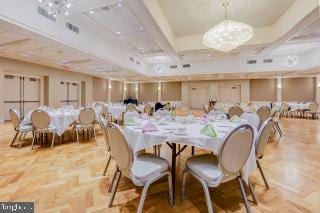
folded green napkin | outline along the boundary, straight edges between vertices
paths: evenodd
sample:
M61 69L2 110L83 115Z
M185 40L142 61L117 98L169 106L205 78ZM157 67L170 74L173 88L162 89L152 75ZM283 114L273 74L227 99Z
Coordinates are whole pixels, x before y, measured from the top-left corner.
M237 123L241 121L241 119L236 115L235 115L230 118L230 122Z
M213 124L208 124L202 128L200 132L201 134L211 137L216 137L217 135L217 134L213 126L211 125Z
M133 118L131 117L124 120L124 125L129 126L136 126L138 124L136 120Z

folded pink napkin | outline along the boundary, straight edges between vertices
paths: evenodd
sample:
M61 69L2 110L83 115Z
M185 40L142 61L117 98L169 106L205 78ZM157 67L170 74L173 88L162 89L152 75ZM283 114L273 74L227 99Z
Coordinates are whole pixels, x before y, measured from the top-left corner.
M142 128L142 132L147 132L158 131L157 126L156 128L155 124L150 121L148 121Z
M208 122L208 114L205 113L201 115L200 120L203 122Z
M147 113L143 113L141 116L141 119L147 120L149 117Z

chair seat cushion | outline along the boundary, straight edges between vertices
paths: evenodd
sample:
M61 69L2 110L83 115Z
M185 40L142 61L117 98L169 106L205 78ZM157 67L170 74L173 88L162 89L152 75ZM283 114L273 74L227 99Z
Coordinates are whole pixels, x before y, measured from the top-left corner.
M207 182L207 184L211 186L215 186L219 184L221 181L223 177L222 171L220 169L218 165L216 156L215 156L211 154L202 154L204 155L200 155L194 156L188 159L186 163L187 168L189 169L199 177Z
M130 175L135 185L142 186L146 182L149 180L158 176L162 173L168 171L169 166L167 161L166 160L162 158L149 153L143 153L136 157L132 166Z
M33 130L33 126L30 124L23 124L25 125L21 125L18 127L18 131L22 132L26 132L31 131Z

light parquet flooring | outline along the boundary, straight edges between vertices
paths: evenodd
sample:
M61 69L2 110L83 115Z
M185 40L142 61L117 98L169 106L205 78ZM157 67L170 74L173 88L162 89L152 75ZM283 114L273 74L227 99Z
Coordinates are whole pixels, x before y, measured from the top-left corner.
M9 147L10 142L14 135L11 123L0 124L0 201L35 201L36 212L46 213L53 212L135 212L140 198L141 188L135 187L129 179L123 178L121 182L112 208L108 209L107 204L111 194L107 192L115 167L115 163L111 162L107 175L102 176L106 160L104 143L102 134L99 132L97 145L94 141L86 142L81 142L80 146L71 141L70 136L66 135L66 140L63 144L57 143L54 149L47 147L43 148L36 146L35 150L30 153L30 145L31 135L27 137L27 142L21 150L17 146ZM320 212L320 121L289 119L282 119L281 124L284 134L280 141L275 140L268 144L265 155L261 162L270 185L270 190L265 189L260 175L257 171L250 177L259 202L258 206L251 203L253 212ZM177 160L177 181L176 204L172 209L168 203L168 186L165 178L151 186L144 207L144 212L206 212L207 208L201 185L191 177L187 178L186 199L181 203L179 197L181 182L181 174L184 167L186 158L190 156L190 149L187 149ZM213 204L215 212L245 212L237 182L231 182L211 190ZM170 149L164 145L161 151L161 155L170 161ZM196 154L204 153L204 150L196 149Z

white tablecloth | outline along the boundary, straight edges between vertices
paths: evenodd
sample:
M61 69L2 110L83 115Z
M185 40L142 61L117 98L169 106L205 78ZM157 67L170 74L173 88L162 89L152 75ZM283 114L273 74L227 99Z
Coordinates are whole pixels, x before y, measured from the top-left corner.
M49 110L47 111L51 119L51 121L50 126L55 128L57 129L57 133L60 137L62 135L72 122L76 121L78 119L79 113L80 111L76 109L72 109L72 110L65 111L55 110ZM30 124L31 122L31 116L32 110L25 115L25 116L22 122L22 124Z
M116 119L122 119L122 113L126 111L126 106L120 106L114 105L116 106L108 106L108 112L111 113L112 117ZM136 109L141 112L143 113L144 111L144 105L139 105L135 107L137 108Z
M112 116L113 118L117 119L121 119L122 117L122 113L126 110L126 106L110 106L108 107L108 111Z
M174 132L177 127L182 124L173 123L173 121L167 125L163 125L157 124L158 131L152 132L147 132L143 133L141 129L133 126L123 126L124 133L134 153L149 147L156 145L163 144L167 142L171 142L175 143L188 145L193 146L211 151L217 154L226 134L239 125L241 123L232 123L228 121L224 121L222 122L213 122L212 124L215 128L217 132L217 137L213 138L201 134L200 131L204 124L200 124L200 122L195 123L186 125L187 131L187 135L176 135ZM249 176L256 168L255 148L253 145L248 160L244 166L242 171L244 180L247 181ZM256 129L255 131L255 137L256 135Z

